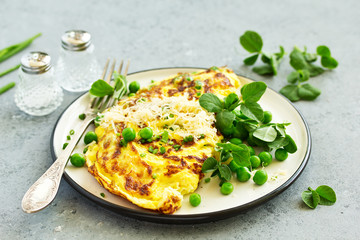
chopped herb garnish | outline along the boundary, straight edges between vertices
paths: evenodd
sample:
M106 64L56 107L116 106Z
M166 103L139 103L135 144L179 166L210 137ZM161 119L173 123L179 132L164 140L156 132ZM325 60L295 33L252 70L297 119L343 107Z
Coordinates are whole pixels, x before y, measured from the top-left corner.
M168 133L169 132L165 131L161 134L161 139L162 137L161 142L167 143L168 139Z
M78 116L80 120L84 120L86 118L86 114L83 113Z
M69 134L67 137L67 140L71 140L71 138Z
M154 149L151 145L148 149L149 152L152 153L153 153Z
M118 137L122 135L120 133L116 133L116 137L117 135Z
M187 77L186 80L188 81L192 81L192 78L191 77Z
M100 194L104 199L105 195L104 193L100 193Z
M152 173L152 178L155 179L157 178L157 174L155 172L153 175Z
M151 83L154 83L155 81L156 80L151 80Z
M197 96L201 96L201 92L197 92L196 95Z
M199 90L202 88L203 83L200 81L196 81L195 84L195 88Z
M68 143L64 143L62 149L65 149L68 145Z
M200 137L197 139L201 139L205 138L205 135L204 134L200 134Z
M141 153L140 156L141 157L145 157L147 155L145 153Z
M175 143L173 141L169 141L168 143L169 145L173 145Z
M132 97L135 96L135 93L130 93L129 92L128 97Z
M212 178L207 178L203 181L205 181L205 183L209 183L211 179Z
M160 147L160 153L163 154L167 151L166 150L165 147Z
M158 150L159 149L154 149L152 153L155 154L157 154Z
M69 134L72 135L76 132L72 129L73 130L70 130Z
M87 146L86 148L83 149L83 154L85 154L88 150Z
M175 117L174 116L174 114L170 113L169 116L171 118Z
M218 71L220 69L218 67L214 66L209 68L214 71Z
M174 145L173 148L177 151L182 147L179 145Z
M185 142L185 143L194 141L194 137L191 135L187 136L182 140Z

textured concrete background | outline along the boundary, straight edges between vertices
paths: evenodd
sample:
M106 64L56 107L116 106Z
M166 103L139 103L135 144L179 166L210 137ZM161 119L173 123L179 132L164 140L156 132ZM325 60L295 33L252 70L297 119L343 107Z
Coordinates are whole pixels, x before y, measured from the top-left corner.
M18 110L13 100L14 89L0 96L0 131L2 135L0 149L0 239L222 239L305 239L356 239L360 233L358 225L360 221L358 175L360 149L357 142L360 125L359 64L360 16L358 12L360 5L359 1L322 1L304 0L290 1L204 1L80 1L76 0L48 1L22 1L2 0L0 11L0 48L25 39L39 32L44 34L27 50L42 50L48 52L56 62L60 45L60 37L65 30L80 28L91 32L99 60L104 62L107 56L132 59L130 72L159 67L186 66L209 67L215 65L228 65L238 73L254 79L264 81L275 90L279 90L286 82L286 76L291 72L287 56L281 65L279 76L271 78L260 77L241 64L247 54L239 45L238 38L247 29L258 31L264 38L264 50L275 51L281 43L289 53L294 45L301 47L306 45L310 51L315 51L317 45L324 44L330 46L333 56L339 60L339 67L309 81L323 91L321 95L315 102L300 102L294 103L304 115L310 126L313 142L313 149L310 161L300 178L283 193L266 203L233 218L213 223L189 226L163 225L133 220L108 211L88 200L63 181L58 194L51 206L36 214L29 215L22 212L20 202L26 190L52 163L49 143L54 124L63 110L79 94L65 93L65 99L60 108L49 116L41 117L31 117ZM313 211L305 207L301 200L301 192L309 186L315 187L326 183L334 188L338 197L337 203L332 207L320 206ZM1 71L18 63L21 54L0 64ZM0 79L1 86L11 81L18 81L17 74L13 73Z

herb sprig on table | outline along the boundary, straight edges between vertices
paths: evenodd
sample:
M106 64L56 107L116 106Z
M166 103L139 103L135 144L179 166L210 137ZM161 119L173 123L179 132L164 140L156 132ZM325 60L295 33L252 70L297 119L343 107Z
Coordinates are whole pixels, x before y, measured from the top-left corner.
M336 59L332 57L330 50L327 46L322 45L317 47L316 53L309 53L305 47L304 52L297 47L294 48L290 54L290 64L295 70L288 75L287 80L289 84L283 87L279 92L292 101L307 100L311 101L316 99L321 94L320 90L308 83L302 83L313 77L317 76L325 72L324 68L330 69L334 69L339 65ZM255 66L252 70L260 75L277 75L278 71L278 67L285 53L284 48L280 45L280 52L276 53L267 53L262 50L263 42L261 36L257 33L253 31L246 31L240 38L240 43L247 52L251 53L255 53L255 54L244 59L244 65L254 65L261 54L261 59L264 65L259 66ZM314 63L320 58L322 68Z
M308 191L304 191L302 194L302 199L305 204L310 208L314 209L319 205L325 205L329 206L334 204L336 201L336 195L334 191L331 187L325 185L321 185L315 190L310 187L309 186Z
M27 47L37 38L42 35L39 33L34 36L24 41L17 44L12 45L0 50L0 63L6 60ZM1 88L0 94L1 94L7 91L15 86L15 82L11 82L5 86ZM17 69L20 67L20 64L17 65L11 68L0 73L0 77L4 76Z

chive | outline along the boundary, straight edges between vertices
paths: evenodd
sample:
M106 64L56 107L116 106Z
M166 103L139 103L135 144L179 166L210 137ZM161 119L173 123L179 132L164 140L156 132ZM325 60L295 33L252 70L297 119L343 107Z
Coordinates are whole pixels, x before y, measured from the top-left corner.
M197 92L196 94L197 96L201 96L201 92Z
M170 127L169 130L174 131L174 128Z
M87 146L86 148L83 149L83 154L85 154L88 150Z
M64 150L68 145L68 143L64 143L62 149Z
M158 149L154 149L152 153L155 154L158 152Z
M195 89L199 90L203 87L198 85L194 87L196 88Z
M129 96L127 97L131 97L135 96L135 93L131 93L127 95Z
M84 120L86 118L86 114L83 113L78 116L80 120Z
M173 145L175 143L173 141L169 141L168 143L169 145Z
M140 156L141 157L145 157L147 155L145 153L141 153Z
M154 83L155 81L156 80L151 80L151 83Z
M206 183L210 182L211 179L210 178L206 178L205 180L205 184Z
M151 138L147 139L146 141L150 143L151 142L154 140Z
M200 134L200 137L197 139L201 139L205 138L205 135L204 134Z
M160 147L160 153L163 154L167 151L166 150L165 147Z
M72 129L73 130L70 130L69 134L72 135L76 132Z
M155 179L157 178L157 174L155 172L153 175L152 173L152 178Z
M185 142L185 143L194 141L194 137L191 135L187 136L182 140Z
M20 64L17 65L9 69L4 71L5 72L0 73L0 77L4 76L9 73L17 69L22 65Z
M104 199L105 195L104 193L100 193L100 194Z
M161 134L162 140L161 138L161 142L167 143L168 139L168 133L169 132L165 131Z
M192 78L191 77L187 77L186 80L188 81L192 81Z
M154 149L151 145L148 149L149 152L152 153L153 153Z
M171 118L175 117L174 116L174 114L170 113L169 116Z
M0 88L0 94L2 94L9 90L15 86L15 82L10 82L10 83Z
M118 137L122 135L120 133L116 133L117 138Z
M69 134L67 137L67 140L71 140L71 138Z
M0 62L4 61L22 50L27 47L31 44L33 40L42 35L40 33L30 38L17 44L12 45L1 50L0 51Z
M182 147L179 145L174 145L173 147L176 151L180 149Z

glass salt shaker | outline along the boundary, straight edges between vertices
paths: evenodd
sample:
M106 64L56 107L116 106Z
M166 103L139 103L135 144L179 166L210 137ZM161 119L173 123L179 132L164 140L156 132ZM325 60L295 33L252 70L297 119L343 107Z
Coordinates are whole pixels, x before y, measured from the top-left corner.
M88 32L81 30L72 30L65 32L61 39L62 43L59 59L56 66L56 73L58 81L62 88L68 91L77 92L85 91L89 90L93 82L99 78L101 71L100 67L93 53L94 51L94 46L91 42L91 36Z
M53 69L51 63L51 58L47 53L41 52L31 52L21 57L21 66L19 69L19 82L14 96L16 105L23 111L31 115L37 116L41 116L49 114L54 111L61 103L63 99L63 93L61 88L57 83L54 77Z

